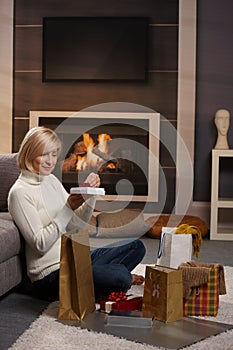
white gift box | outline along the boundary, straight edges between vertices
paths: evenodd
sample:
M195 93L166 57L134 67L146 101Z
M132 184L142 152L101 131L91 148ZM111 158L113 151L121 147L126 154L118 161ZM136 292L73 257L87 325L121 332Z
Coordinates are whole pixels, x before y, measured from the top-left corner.
M105 195L105 190L104 188L88 187L73 187L70 189L70 193L73 194L79 194L96 195Z
M192 242L192 234L175 234L177 227L163 227L160 240L160 244L158 252L157 261L157 265L165 266L169 267L176 268L182 263L188 262L188 261L192 260L192 253L193 249Z

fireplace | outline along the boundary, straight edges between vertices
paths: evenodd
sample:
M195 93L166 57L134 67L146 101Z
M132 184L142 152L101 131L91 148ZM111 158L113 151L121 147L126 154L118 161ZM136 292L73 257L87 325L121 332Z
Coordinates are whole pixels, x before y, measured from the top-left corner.
M106 194L105 199L110 200L137 202L158 202L159 152L159 135L160 115L156 113L90 112L33 111L30 111L30 128L39 125L47 126L56 131L61 140L63 145L61 157L61 162L55 171L56 175L60 178L65 188L69 191L71 187L77 186L84 181L88 174L93 171L99 174L101 181L101 187L105 188Z

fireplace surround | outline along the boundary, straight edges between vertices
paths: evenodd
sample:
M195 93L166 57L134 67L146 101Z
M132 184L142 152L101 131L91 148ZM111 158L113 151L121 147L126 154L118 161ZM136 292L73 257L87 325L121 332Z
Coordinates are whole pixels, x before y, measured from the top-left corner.
M37 126L45 126L55 130L62 142L63 146L61 156L61 161L55 172L60 179L67 190L69 191L70 187L78 186L91 171L97 172L101 179L101 186L105 188L106 192L105 200L112 200L128 202L158 202L159 166L159 149L160 117L160 113L137 112L83 112L61 111L30 111L30 128Z

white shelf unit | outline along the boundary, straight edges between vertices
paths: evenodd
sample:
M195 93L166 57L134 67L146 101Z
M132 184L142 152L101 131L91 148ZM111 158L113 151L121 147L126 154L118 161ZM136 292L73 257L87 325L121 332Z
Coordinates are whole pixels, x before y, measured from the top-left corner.
M233 158L233 150L222 150L212 149L212 172L211 195L211 202L210 225L210 240L220 240L233 241L233 220L231 225L219 221L219 211L226 209L232 209L231 217L233 218L233 198L223 198L219 197L219 186L221 173L219 164L220 162L220 157L224 157Z

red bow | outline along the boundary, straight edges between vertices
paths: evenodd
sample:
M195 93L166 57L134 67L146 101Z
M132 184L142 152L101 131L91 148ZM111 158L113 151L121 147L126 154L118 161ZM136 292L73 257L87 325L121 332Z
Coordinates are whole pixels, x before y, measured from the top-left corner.
M116 301L114 302L124 301L128 298L127 297L126 293L121 291L122 292L114 292L110 293L109 298L108 296L109 301Z

